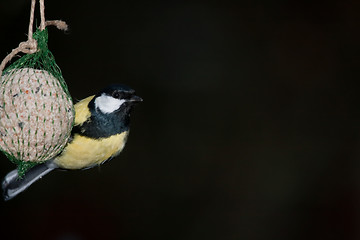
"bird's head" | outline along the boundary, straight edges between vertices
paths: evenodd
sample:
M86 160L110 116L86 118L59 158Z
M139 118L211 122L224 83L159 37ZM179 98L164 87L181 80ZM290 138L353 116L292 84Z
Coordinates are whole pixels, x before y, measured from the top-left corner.
M119 84L115 84L107 87L98 93L94 98L94 107L96 111L99 111L104 114L109 114L117 112L129 112L135 104L143 101L142 98L135 95L135 92L136 91L125 85Z

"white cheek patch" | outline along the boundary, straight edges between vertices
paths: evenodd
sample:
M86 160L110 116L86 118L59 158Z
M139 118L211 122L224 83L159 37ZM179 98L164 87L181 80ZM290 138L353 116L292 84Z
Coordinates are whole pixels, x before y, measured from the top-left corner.
M95 107L100 109L103 113L111 113L119 109L121 105L126 101L122 99L117 99L110 96L108 96L104 94L100 95L102 96L96 98L95 101Z

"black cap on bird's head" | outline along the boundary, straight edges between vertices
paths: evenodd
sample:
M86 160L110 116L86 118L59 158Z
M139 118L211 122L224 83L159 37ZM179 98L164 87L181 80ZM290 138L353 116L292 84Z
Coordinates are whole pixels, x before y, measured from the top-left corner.
M135 90L125 85L121 84L114 84L107 87L98 93L94 98L94 105L95 109L100 111L105 114L109 114L114 112L118 112L119 110L130 111L133 105L142 101L142 98L135 95Z

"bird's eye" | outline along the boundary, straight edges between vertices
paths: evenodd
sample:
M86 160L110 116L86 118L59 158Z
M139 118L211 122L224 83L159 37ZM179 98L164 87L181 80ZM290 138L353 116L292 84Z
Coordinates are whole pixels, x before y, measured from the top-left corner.
M120 93L116 91L112 94L112 97L119 99L120 97Z

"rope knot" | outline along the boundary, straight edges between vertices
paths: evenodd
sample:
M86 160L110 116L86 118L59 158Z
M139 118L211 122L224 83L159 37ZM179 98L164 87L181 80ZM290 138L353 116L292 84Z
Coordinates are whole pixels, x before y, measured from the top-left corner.
M25 42L21 42L19 45L19 50L24 53L28 54L32 54L38 51L37 46L37 41L34 39L29 39L29 40Z

